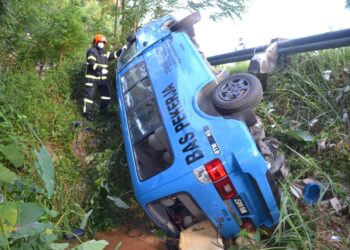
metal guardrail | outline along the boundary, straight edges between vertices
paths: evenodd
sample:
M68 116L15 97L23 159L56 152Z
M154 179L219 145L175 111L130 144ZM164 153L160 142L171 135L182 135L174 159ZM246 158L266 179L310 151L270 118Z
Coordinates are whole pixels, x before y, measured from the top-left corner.
M350 29L345 29L343 30L335 31L294 39L278 41L277 43L278 47L278 55L289 54L305 52L317 50L336 48L350 46ZM212 66L216 65L249 60L255 55L253 54L264 52L269 45L265 45L256 47L213 56L206 58Z

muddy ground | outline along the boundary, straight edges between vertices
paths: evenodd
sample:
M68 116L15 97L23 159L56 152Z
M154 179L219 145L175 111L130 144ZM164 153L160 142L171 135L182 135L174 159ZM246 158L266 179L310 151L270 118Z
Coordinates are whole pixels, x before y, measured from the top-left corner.
M109 232L98 232L96 235L96 240L105 240L109 242L109 245L104 250L113 250L117 249L122 250L167 250L166 241L166 237L159 237L154 235L146 229L132 228L127 226L123 226L116 229L114 229ZM119 244L121 248L116 248Z

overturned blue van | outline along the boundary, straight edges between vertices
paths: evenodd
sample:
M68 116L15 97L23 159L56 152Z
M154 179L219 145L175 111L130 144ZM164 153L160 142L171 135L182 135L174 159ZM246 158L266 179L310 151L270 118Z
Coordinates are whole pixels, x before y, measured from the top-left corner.
M120 116L128 164L137 201L147 214L158 226L169 234L176 237L183 230L204 220L209 220L223 238L232 238L237 236L242 228L249 230L259 227L272 228L278 223L279 213L276 188L266 162L259 150L248 128L256 122L252 109L260 102L262 95L261 85L255 76L243 73L227 77L219 81L195 43L193 26L200 18L199 13L195 13L178 22L170 15L149 24L128 37L127 48L119 58L117 65L117 93L120 110Z

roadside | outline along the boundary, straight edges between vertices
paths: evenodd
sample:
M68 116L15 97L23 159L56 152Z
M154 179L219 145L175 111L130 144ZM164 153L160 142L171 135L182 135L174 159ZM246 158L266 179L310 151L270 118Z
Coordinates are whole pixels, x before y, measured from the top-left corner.
M107 232L97 232L95 238L98 240L105 240L109 242L109 245L104 250L126 249L124 250L130 249L130 250L134 249L153 250L166 250L167 248L165 242L166 241L165 237L159 237L152 234L144 228L137 226L133 226L130 225L126 226L122 226L116 229L112 229L111 231Z

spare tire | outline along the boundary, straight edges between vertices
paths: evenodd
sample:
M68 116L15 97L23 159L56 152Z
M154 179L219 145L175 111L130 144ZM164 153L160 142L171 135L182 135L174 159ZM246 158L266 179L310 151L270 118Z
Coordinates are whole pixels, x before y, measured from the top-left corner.
M262 99L263 95L263 90L260 82L258 78L252 74L244 73L240 73L228 77L218 84L213 91L211 96L213 104L219 112L224 113L232 113L239 112L246 109L255 107L259 104Z

